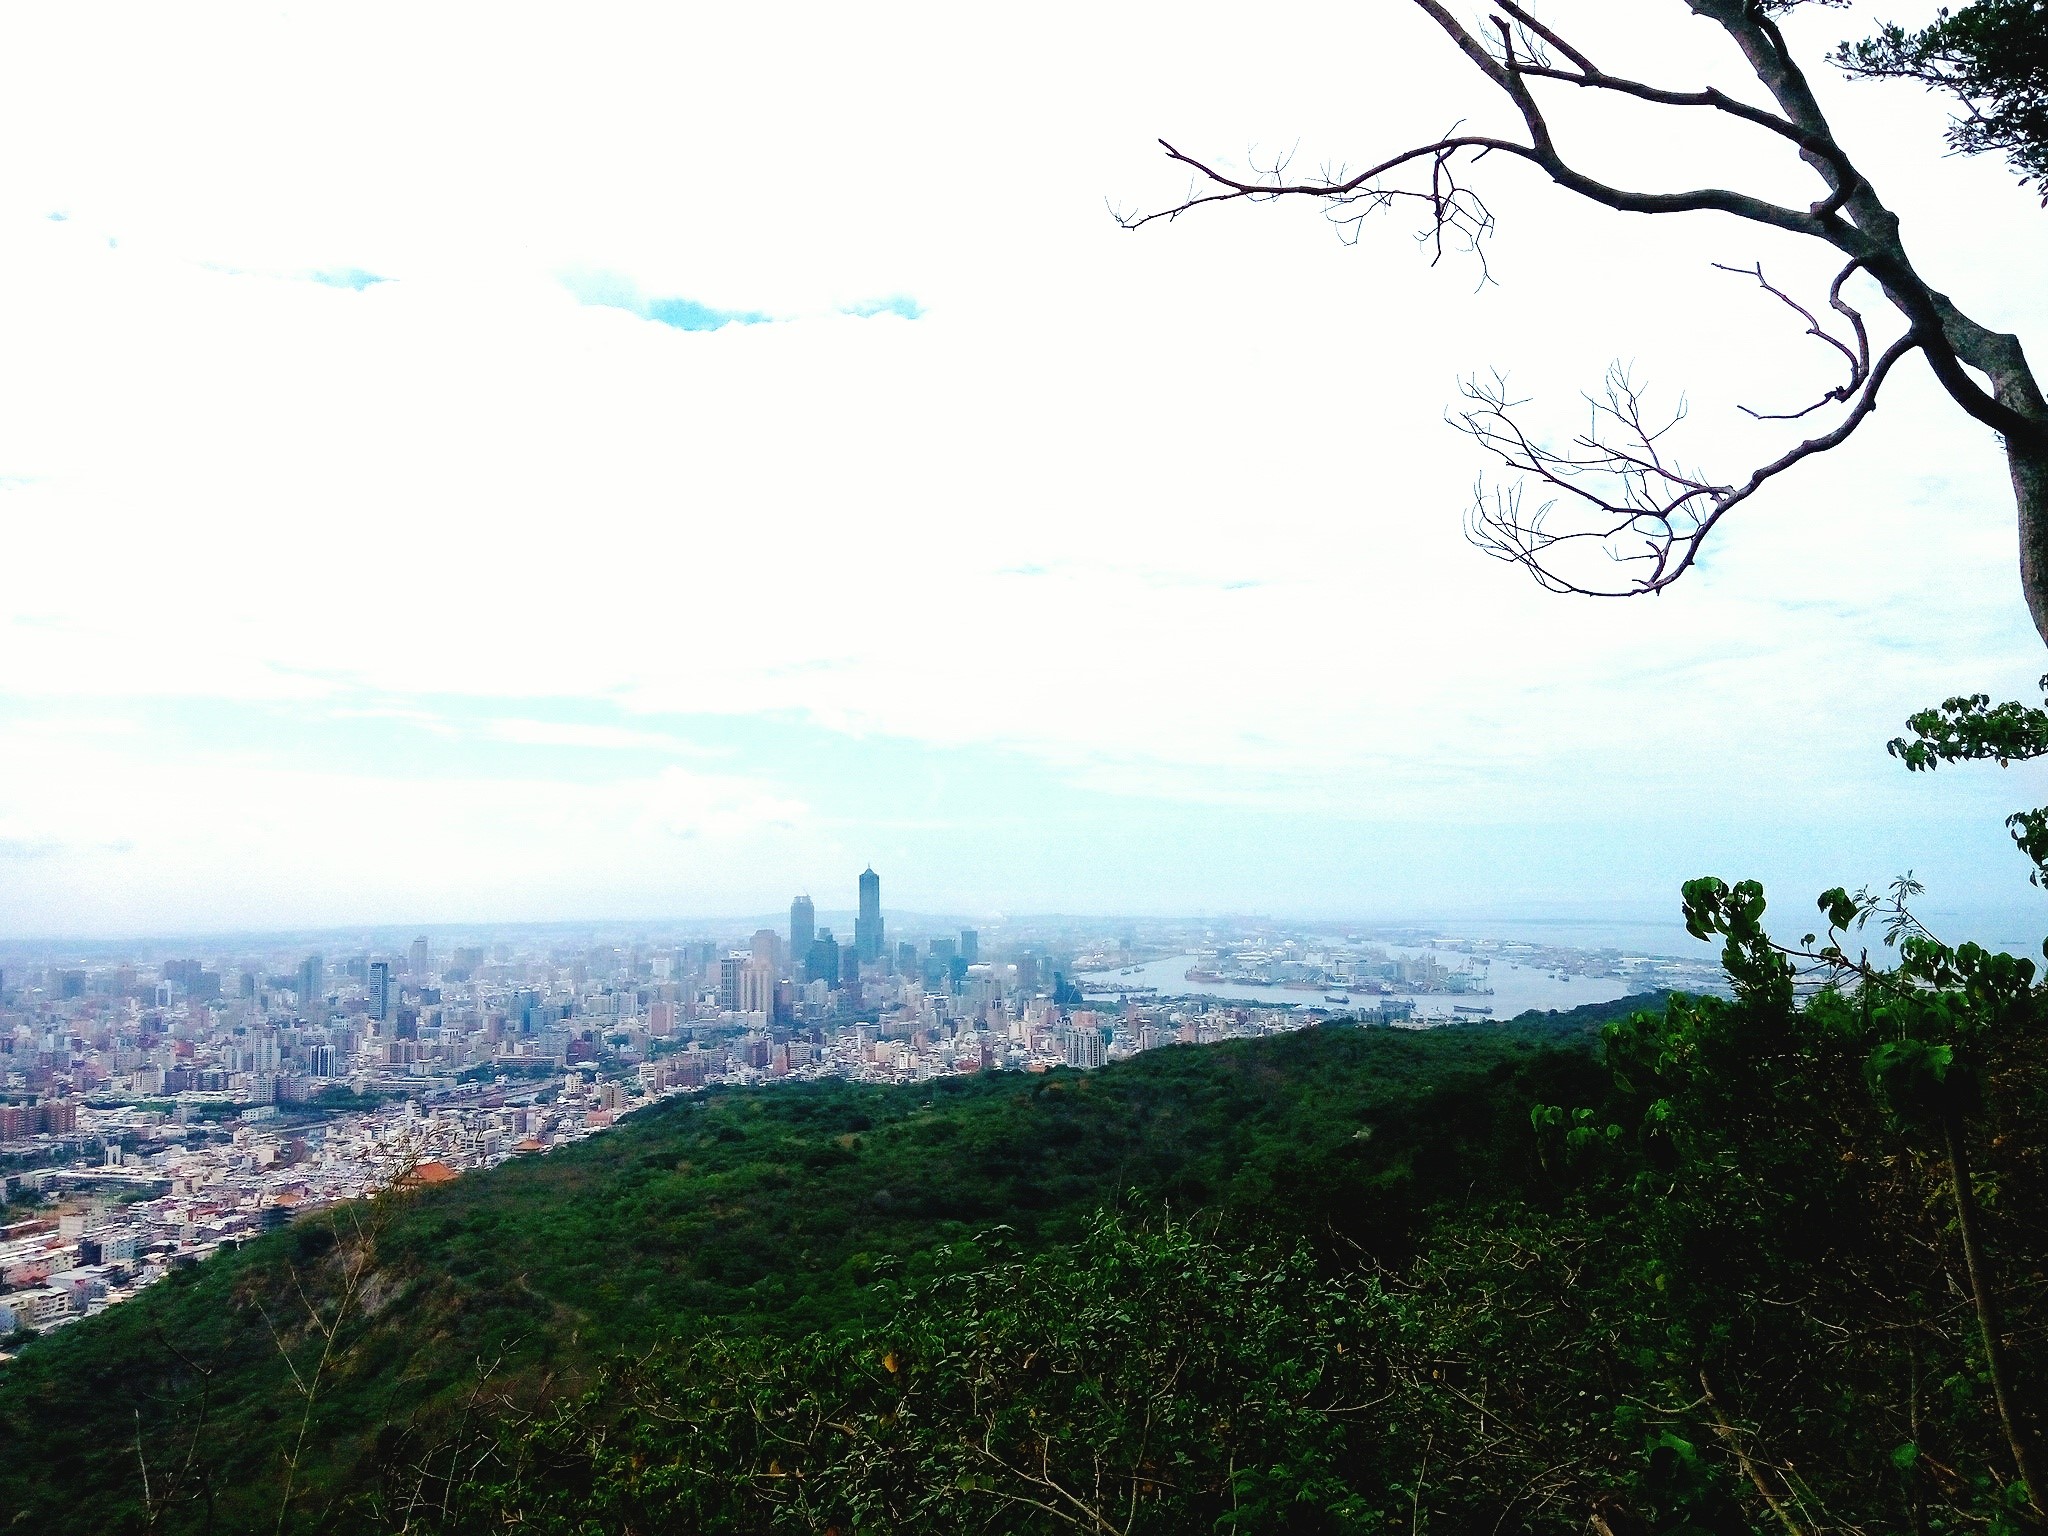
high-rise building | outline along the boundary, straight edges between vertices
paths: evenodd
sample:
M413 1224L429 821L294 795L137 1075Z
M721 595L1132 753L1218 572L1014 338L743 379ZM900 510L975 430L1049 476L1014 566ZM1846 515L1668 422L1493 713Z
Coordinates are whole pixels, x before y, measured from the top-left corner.
M909 978L918 975L919 965L916 945L909 941L901 941L896 947L896 969L899 974Z
M861 962L879 962L884 942L883 922L881 913L879 877L870 866L859 878L859 902L855 933L855 949Z
M398 999L398 990L393 981L390 961L376 960L369 964L368 985L370 1011L373 1017L381 1021L394 1020Z
M409 973L415 981L425 981L429 976L431 961L429 945L425 936L418 936L411 944L409 954Z
M315 953L303 960L298 968L296 989L301 1010L309 1014L323 1001L325 990L325 968L323 955Z
M809 895L799 895L791 902L789 918L789 955L792 967L801 965L806 958L816 934L814 905Z
M959 933L959 956L970 965L978 962L978 930L963 927Z
M839 979L840 959L839 947L830 929L826 928L818 931L805 956L804 967L805 980L809 982L823 982L829 986L836 985Z
M750 948L753 960L779 973L781 959L780 951L781 937L772 929L764 928L756 931L751 940Z
M720 958L719 1006L729 1012L740 1011L740 982L741 974L751 957L744 953L735 952Z
M775 991L776 971L771 964L759 958L755 958L744 965L740 972L737 1011L745 1013L761 1013L772 1017L775 1012Z

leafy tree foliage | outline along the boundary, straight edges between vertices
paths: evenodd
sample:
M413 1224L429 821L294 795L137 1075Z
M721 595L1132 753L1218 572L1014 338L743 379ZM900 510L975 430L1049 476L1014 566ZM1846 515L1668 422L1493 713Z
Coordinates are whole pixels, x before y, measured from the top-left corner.
M601 1138L413 1194L383 1222L312 1219L174 1276L133 1301L39 1341L0 1375L0 1508L46 1532L271 1527L302 1423L307 1427L291 1520L320 1525L418 1447L582 1393L607 1361L664 1343L825 1334L900 1314L900 1290L967 1263L976 1234L1005 1226L1010 1253L1033 1254L1084 1239L1091 1212L1133 1198L1173 1212L1208 1211L1233 1242L1261 1232L1309 1241L1320 1263L1407 1263L1434 1207L1471 1191L1521 1191L1535 1173L1526 1118L1532 1102L1589 1103L1601 1090L1588 1032L1612 1007L1571 1018L1416 1033L1346 1028L1204 1047L1169 1047L1096 1073L988 1074L896 1088L830 1083L695 1095L634 1116ZM311 1404L291 1370L328 1360ZM188 1469L166 1503L166 1469Z
M1848 938L1888 903L1833 890L1821 899L1824 933L1781 945L1766 933L1761 889L1703 879L1686 888L1688 924L1722 943L1734 997L1681 999L1605 1029L1608 1092L1596 1103L1533 1105L1527 1145L1544 1171L1518 1190L1476 1189L1443 1199L1405 1263L1347 1261L1168 1221L1101 1218L1077 1245L1018 1258L976 1250L967 1269L908 1285L882 1316L827 1335L736 1346L714 1339L620 1367L576 1404L461 1447L434 1446L397 1461L378 1518L445 1503L454 1529L826 1531L1497 1530L1639 1532L2036 1529L2041 1370L2048 1365L2042 1136L2048 1093L2039 990L2031 961L1938 942L1893 900L1894 965L1876 967ZM451 1486L433 1467L485 1469Z
M1866 77L1911 80L1955 96L1965 110L1949 129L1948 141L1958 153L2003 153L2024 182L2038 186L2048 206L2048 4L2041 0L1975 0L1956 11L1943 8L1935 22L1918 30L1886 23L1874 37L1842 46L1835 59L1850 74Z
M1937 707L1916 713L1906 721L1914 739L1895 738L1887 749L1912 771L1932 771L1943 763L1992 760L2002 767L2048 755L2048 710L2009 701L1993 706L1987 694L1953 696ZM2037 885L2048 885L2048 807L2014 812L2005 822L2016 844L2035 867L2030 879ZM2040 683L2048 693L2048 675Z
M491 1473L457 1488L450 1525L485 1531L516 1515L525 1530L1031 1530L1069 1526L1123 1531L1367 1529L1410 1512L1406 1489L1386 1487L1378 1504L1355 1491L1357 1458L1404 1460L1411 1435L1383 1422L1367 1283L1327 1275L1306 1248L1266 1256L1216 1244L1183 1223L1139 1224L1105 1214L1076 1246L988 1262L902 1291L894 1316L861 1330L785 1343L706 1341L677 1355L620 1364L584 1399L505 1437L484 1460ZM446 1492L437 1467L478 1461L465 1451L420 1456L416 1481L395 1480L382 1509L427 1507Z

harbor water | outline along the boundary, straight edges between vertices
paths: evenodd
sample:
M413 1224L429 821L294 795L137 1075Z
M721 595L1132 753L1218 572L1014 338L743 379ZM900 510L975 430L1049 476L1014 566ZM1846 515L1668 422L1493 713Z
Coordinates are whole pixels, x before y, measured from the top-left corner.
M1622 997L1631 989L1622 977L1559 977L1555 974L1495 958L1485 969L1483 985L1492 987L1491 995L1419 994L1395 991L1382 994L1352 993L1349 1008L1371 1009L1383 1000L1412 1001L1418 1019L1440 1022L1485 1015L1457 1014L1454 1009L1492 1008L1491 1018L1501 1021L1530 1010L1561 1010ZM1093 987L1153 988L1161 1000L1199 996L1283 1006L1330 1008L1344 1006L1325 1003L1323 989L1307 991L1278 986L1190 982L1185 975L1200 957L1183 955L1150 962L1129 970L1086 973L1075 978L1087 996ZM1458 967L1463 957L1438 951L1439 958L1448 969ZM1390 953L1420 954L1426 952L1389 949Z

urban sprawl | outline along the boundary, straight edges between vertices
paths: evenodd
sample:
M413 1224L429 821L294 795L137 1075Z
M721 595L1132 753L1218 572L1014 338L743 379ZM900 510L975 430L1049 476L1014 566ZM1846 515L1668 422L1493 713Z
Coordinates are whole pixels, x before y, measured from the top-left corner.
M1519 944L1437 940L1419 953L1339 930L1294 931L1268 922L1120 925L1065 920L886 933L877 875L863 872L850 936L842 941L799 896L786 923L743 939L526 931L521 939L300 953L264 940L212 959L146 956L59 959L0 972L0 1197L0 1336L52 1328L117 1303L173 1270L298 1216L389 1187L430 1184L594 1135L640 1107L708 1087L828 1076L895 1083L994 1070L1089 1069L1155 1047L1271 1034L1338 1017L1405 1025L1492 1015L1488 966L1502 959L1550 973L1611 978L1631 990L1712 984L1699 963ZM1231 996L1167 995L1144 972L1173 968L1191 991L1226 983Z

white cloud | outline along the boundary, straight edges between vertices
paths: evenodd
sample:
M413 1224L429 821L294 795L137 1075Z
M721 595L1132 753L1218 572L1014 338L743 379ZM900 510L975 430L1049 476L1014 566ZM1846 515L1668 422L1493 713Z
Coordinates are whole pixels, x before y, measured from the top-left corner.
M47 743L39 753L0 756L0 853L11 862L0 888L0 916L15 932L161 931L186 927L268 927L458 912L499 919L715 911L736 898L772 905L781 889L750 872L784 867L787 845L815 835L807 806L757 779L671 767L643 777L579 783L516 777L414 777L274 766L246 756L137 761L95 745Z
M0 508L14 580L0 603L0 696L132 701L186 697L382 706L511 745L681 752L659 729L544 721L526 700L579 696L637 711L805 717L851 735L986 746L1050 765L1080 788L1201 805L1404 819L1594 816L1610 806L1675 835L1750 798L1780 815L1863 791L1903 713L1959 687L2023 688L2041 663L2015 594L2013 523L1995 447L1909 374L1856 447L1745 508L1697 577L1656 603L1582 604L1547 597L1465 547L1456 522L1479 464L1439 419L1460 372L1501 363L1563 421L1616 354L1691 395L1695 458L1739 466L1778 436L1734 413L1829 383L1829 359L1764 299L1706 263L1764 258L1787 283L1820 274L1774 242L1714 221L1635 222L1574 207L1503 166L1488 181L1503 222L1492 289L1455 261L1429 270L1395 224L1343 248L1308 210L1230 208L1132 236L1112 226L1102 200L1161 202L1179 191L1152 136L1223 154L1301 138L1300 164L1363 154L1480 96L1406 12L1316 6L1249 31L1231 7L1086 9L1014 19L951 8L599 9L571 26L531 15L367 7L339 21L252 8L173 18L145 6L111 29L58 9L0 21L0 133L27 151L0 165ZM364 868L334 867L323 901L395 899L394 850L427 887L493 892L508 824L631 841L652 827L767 838L802 820L770 763L734 761L732 778L659 776L598 811L589 785L430 788L434 818L360 816ZM2042 336L2041 215L1993 166L1939 161L1938 108L1909 93L1828 87L1923 252L1964 303ZM66 847L149 839L176 802L135 796L144 753L90 770L57 818ZM558 275L574 269L788 323L686 333L575 300ZM270 779L238 757L213 768L216 841L313 793L347 804L349 776ZM1580 6L1672 77L1694 28L1639 42L1638 6ZM1582 140L1615 174L1652 175L1668 146L1624 133ZM283 842L253 833L241 865L251 885L294 880ZM914 326L841 313L893 293L926 307ZM1774 146L1738 146L1745 170L1796 187ZM449 724L443 700L481 699L490 724ZM407 803L397 776L362 789L364 807ZM391 279L358 288L303 279L355 271ZM29 839L49 818L6 803Z
M522 719L494 719L482 728L490 739L523 745L575 747L612 751L654 752L695 757L711 755L705 747L661 733L616 727Z

